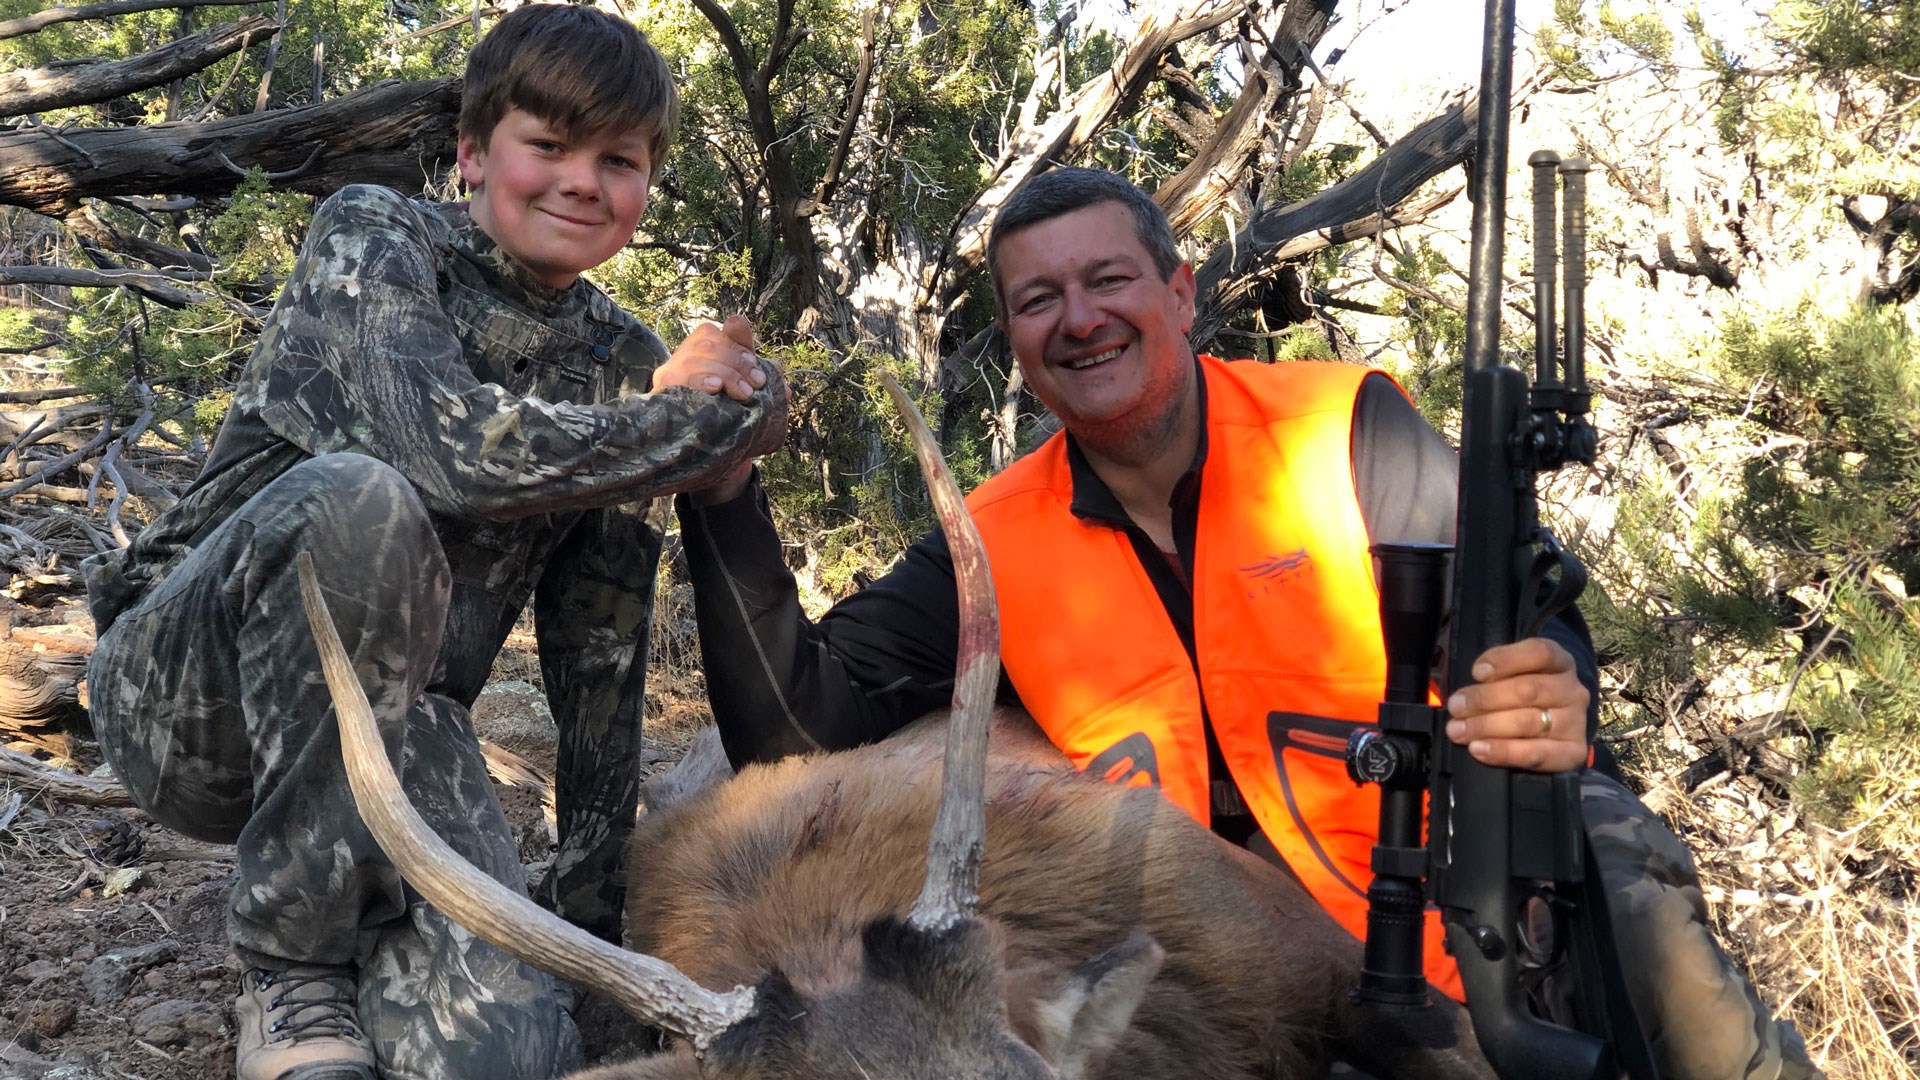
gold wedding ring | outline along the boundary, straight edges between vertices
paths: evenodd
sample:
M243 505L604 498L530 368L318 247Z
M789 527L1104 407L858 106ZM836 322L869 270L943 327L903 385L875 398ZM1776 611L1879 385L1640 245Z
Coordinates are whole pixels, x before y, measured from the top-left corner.
M1550 735L1553 727L1553 718L1551 708L1543 708L1540 715L1541 727L1539 736L1544 737Z

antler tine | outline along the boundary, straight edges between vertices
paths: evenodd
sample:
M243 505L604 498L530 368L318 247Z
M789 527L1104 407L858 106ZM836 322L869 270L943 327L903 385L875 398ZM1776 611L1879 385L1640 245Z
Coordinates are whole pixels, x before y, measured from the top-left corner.
M891 376L882 371L882 381L912 435L918 461L951 550L959 598L960 636L952 707L948 725L942 795L929 846L927 877L908 919L911 925L924 930L943 930L972 915L977 903L977 888L985 834L984 796L987 740L1000 666L997 608L985 546L944 461L937 444L917 408Z
M542 970L578 982L621 1004L641 1020L690 1039L698 1052L753 1010L754 993L739 986L727 993L710 992L662 960L617 948L570 924L478 870L441 840L408 802L382 743L368 700L332 622L308 553L296 555L302 599L333 699L350 786L364 821L404 877L443 914L492 944Z

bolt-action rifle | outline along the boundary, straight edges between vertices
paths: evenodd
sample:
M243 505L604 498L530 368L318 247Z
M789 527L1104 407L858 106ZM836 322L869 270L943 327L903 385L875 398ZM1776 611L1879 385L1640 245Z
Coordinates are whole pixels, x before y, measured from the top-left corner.
M1424 1007L1430 995L1422 970L1423 911L1429 902L1440 911L1480 1046L1500 1077L1658 1080L1647 1044L1624 987L1605 906L1581 825L1578 773L1536 774L1482 765L1444 736L1445 712L1429 704L1432 661L1440 626L1449 623L1442 695L1472 682L1471 665L1485 649L1536 635L1544 622L1571 605L1585 585L1585 570L1538 521L1535 490L1537 475L1571 461L1592 463L1597 448L1584 372L1585 161L1534 154L1535 370L1532 382L1499 358L1506 176L1515 0L1487 0L1477 150L1472 162L1473 217L1456 546L1403 544L1376 545L1389 678L1377 728L1356 732L1347 755L1353 777L1382 786L1380 840L1374 851L1361 1001L1390 1008ZM1557 189L1564 183L1566 265L1564 379L1555 306ZM1554 972L1554 1007L1537 991L1546 972ZM1451 605L1447 603L1448 553L1452 552Z

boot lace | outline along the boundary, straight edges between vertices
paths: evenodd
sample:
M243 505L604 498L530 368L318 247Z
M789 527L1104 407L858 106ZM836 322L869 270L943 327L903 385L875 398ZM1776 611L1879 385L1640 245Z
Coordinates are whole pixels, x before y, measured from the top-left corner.
M328 967L304 967L277 971L257 969L251 973L256 992L278 991L266 1002L270 1013L281 1013L265 1029L275 1042L321 1037L360 1038L355 1009L356 981L352 971Z

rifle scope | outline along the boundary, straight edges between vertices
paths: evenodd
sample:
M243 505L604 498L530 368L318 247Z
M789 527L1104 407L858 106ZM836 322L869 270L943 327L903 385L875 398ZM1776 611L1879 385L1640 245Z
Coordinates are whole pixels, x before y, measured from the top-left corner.
M1431 740L1444 719L1428 699L1439 628L1445 615L1448 544L1382 543L1373 545L1387 668L1384 700L1378 711L1378 729L1359 728L1348 738L1347 769L1354 782L1380 785L1379 840L1371 854L1372 879L1368 889L1368 916L1361 981L1353 996L1358 1003L1395 1008L1419 1007L1430 1003L1423 969L1424 885L1428 863L1423 831Z

